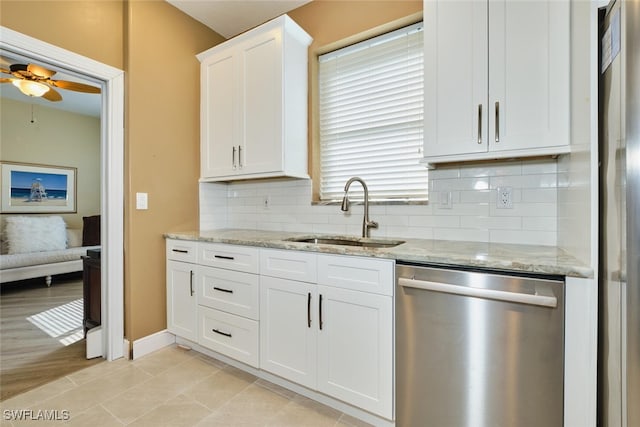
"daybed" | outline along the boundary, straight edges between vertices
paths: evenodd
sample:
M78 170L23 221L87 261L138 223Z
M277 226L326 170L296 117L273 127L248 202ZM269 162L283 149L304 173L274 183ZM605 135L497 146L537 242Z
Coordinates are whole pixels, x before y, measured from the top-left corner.
M87 250L99 248L99 224L100 220L99 216L83 218L83 230L77 229L67 229L62 217L56 216L12 216L6 218L2 235L3 250L0 256L0 283L40 277L44 277L46 285L50 287L53 275L82 271L83 267L81 257L85 255Z

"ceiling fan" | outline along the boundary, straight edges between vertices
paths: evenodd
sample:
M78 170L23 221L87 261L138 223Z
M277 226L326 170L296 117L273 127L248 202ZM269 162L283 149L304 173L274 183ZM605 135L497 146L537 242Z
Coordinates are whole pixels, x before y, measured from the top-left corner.
M57 102L62 100L62 95L53 88L63 89L87 93L101 93L100 88L85 84L76 82L61 80L52 80L51 78L57 72L35 64L12 64L8 69L0 68L1 73L12 75L12 78L0 77L0 83L11 83L19 89L25 95L43 98L53 102Z

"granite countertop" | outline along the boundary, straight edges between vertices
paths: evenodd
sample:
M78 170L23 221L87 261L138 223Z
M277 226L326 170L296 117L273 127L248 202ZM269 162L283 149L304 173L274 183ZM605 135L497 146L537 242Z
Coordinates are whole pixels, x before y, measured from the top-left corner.
M349 246L295 242L285 240L293 238L321 236L319 234L237 229L221 229L195 232L172 232L164 234L165 238L282 249L393 259L399 261L470 267L478 267L506 271L558 275L582 278L592 278L594 273L592 269L558 247L546 246L491 243L437 240L397 238L406 242L395 247L381 248L366 248ZM388 240L373 238L373 241Z

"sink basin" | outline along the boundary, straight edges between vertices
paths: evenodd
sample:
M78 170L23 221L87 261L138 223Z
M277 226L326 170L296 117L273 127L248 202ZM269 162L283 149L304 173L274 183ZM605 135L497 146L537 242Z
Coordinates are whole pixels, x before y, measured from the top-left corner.
M399 240L365 239L366 238L346 237L322 236L315 236L313 237L299 237L287 239L287 241L303 243L336 245L369 248L388 248L397 246L406 242Z

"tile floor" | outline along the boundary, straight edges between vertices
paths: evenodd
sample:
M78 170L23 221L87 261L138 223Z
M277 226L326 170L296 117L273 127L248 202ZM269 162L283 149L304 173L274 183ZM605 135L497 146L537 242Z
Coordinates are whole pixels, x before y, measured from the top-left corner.
M280 427L369 426L359 420L218 361L195 351L187 351L171 346L133 361L121 360L96 364L0 403L2 414L0 426L47 425L57 426L64 425L100 427L105 426L224 426L245 427L269 426ZM54 420L43 421L47 417Z

